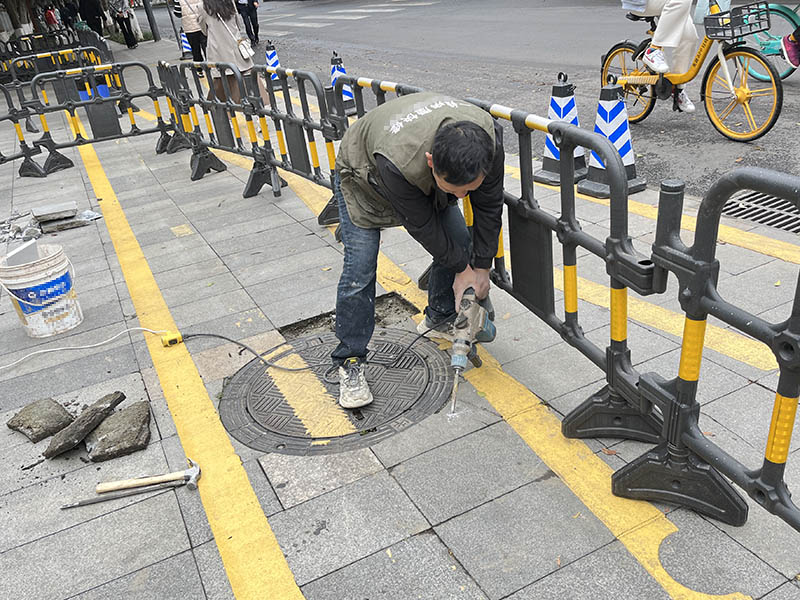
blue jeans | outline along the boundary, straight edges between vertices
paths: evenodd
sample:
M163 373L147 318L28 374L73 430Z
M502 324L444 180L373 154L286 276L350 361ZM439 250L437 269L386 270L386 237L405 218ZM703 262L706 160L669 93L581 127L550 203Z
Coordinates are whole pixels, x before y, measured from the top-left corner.
M346 358L355 357L365 361L367 354L367 345L373 334L375 325L375 295L377 260L380 242L380 229L366 229L356 226L350 219L340 187L339 178L336 174L334 182L334 193L338 206L342 241L345 249L343 269L337 290L336 319L336 335L340 343L331 355L335 364L341 364ZM430 321L437 323L455 314L453 283L456 272L434 261L431 271L428 286L428 306L424 311ZM462 214L456 205L450 205L444 210L443 223L449 236L466 249L471 246L471 239Z

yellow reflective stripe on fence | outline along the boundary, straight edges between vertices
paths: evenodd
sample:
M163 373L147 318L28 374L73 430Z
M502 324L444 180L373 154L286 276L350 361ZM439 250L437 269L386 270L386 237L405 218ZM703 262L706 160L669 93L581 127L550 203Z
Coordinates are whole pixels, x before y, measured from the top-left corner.
M576 265L564 265L564 300L565 312L574 314L577 313L578 307L577 276L577 269Z
M21 128L19 123L15 121L14 125L18 138L19 141L23 143L25 142L24 136Z
M312 140L309 140L308 143L312 161L312 165L315 169L320 167L319 159L316 146L316 142Z
M282 129L278 129L276 130L278 141L280 154L283 156L287 153L285 141Z
M184 113L180 115L183 128L186 133L189 133L193 131L190 118L188 114Z
M249 140L254 146L258 143L258 139L257 134L254 123L251 117L247 116L246 119L246 124L248 132Z
M135 121L133 111L130 105L127 109L127 113L129 117L130 123L132 127L135 127Z
M197 114L196 109L194 105L190 105L190 113L192 121L192 123L195 128L199 127L199 120Z
M380 85L380 89L383 91L395 92L396 91L397 83L395 82L391 82L387 81L385 82L381 82Z
M326 141L325 145L326 145L327 154L329 165L330 170L333 172L335 169L335 153L334 146L332 141Z
M684 327L680 361L679 368L679 377L685 381L689 382L693 382L697 381L699 377L707 322L706 320L693 320L686 316Z
M610 324L610 336L613 341L621 342L627 340L627 323L628 319L627 302L627 288L616 289L611 287L610 306L611 315Z
M503 258L505 255L504 247L503 230L502 225L501 227L498 239L498 249L495 258Z
M787 461L798 402L798 398L788 398L776 393L771 423L766 447L765 458L769 461L776 464L782 464Z
M470 199L468 195L463 198L463 210L465 223L469 227L473 227L474 218Z

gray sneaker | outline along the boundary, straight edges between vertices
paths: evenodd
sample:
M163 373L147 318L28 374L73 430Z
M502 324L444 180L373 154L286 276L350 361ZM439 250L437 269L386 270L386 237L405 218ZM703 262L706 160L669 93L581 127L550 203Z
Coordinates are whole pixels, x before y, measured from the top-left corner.
M426 316L420 322L417 327L417 332L420 334L424 334L429 338L446 340L452 342L456 340L453 332L453 325L451 321L438 326L434 329L427 331L435 324Z
M368 385L364 372L362 362L357 358L347 358L338 370L339 374L339 404L344 408L350 409L362 407L369 404L373 401L373 397Z

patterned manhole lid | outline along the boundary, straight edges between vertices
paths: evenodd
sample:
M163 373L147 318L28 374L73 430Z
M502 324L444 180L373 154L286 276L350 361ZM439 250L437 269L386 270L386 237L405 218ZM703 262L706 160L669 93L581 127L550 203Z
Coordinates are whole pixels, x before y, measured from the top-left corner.
M338 384L325 381L325 374L331 367L330 354L339 342L333 333L315 334L293 340L268 352L265 357L277 357L277 364L288 367L311 366L310 370L291 372L265 367L261 361L254 359L226 381L219 409L223 424L233 437L250 447L261 451L298 455L327 454L367 447L383 440L436 412L447 401L454 379L447 354L441 351L436 343L425 338L419 340L398 360L398 356L417 335L409 331L377 328L370 343L366 376L374 397L373 403L360 409L346 410L338 406ZM334 382L339 378L334 370L327 378Z

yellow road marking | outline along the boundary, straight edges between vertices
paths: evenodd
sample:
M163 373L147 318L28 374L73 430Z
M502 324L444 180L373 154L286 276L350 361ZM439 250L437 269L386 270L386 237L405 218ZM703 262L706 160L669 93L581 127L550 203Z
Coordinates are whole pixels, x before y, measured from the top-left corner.
M311 371L286 371L268 367L267 372L296 416L303 424L310 436L316 438L334 437L354 433L358 431L345 412L339 405L336 398L331 396L317 376ZM306 368L307 364L298 354L292 353L278 360L275 364L289 368ZM266 358L280 355L289 350L290 346L283 345Z
M673 579L660 563L659 548L665 538L679 530L661 511L648 502L636 501L615 497L611 492L611 468L592 452L583 441L563 438L560 420L533 393L503 371L500 365L482 346L479 352L484 361L482 368L467 370L465 377L494 407L538 456L557 474L568 487L606 526L631 554L666 591L674 600L710 600L715 599L746 600L750 597L737 592L722 596L705 594L689 589ZM421 310L427 303L427 297L402 270L381 252L378 261L378 281L385 290L397 292ZM292 174L281 172L291 188L317 215L327 202L330 191ZM225 153L224 159L245 167L245 161L236 155Z
M240 600L271 598L299 600L303 597L252 488L239 456L235 452L185 345L163 348L157 336L146 336L146 342L185 454L200 464L203 472L198 488L208 520L235 596ZM178 330L136 238L92 145L82 145L78 148L97 197L141 326L158 330L163 329Z
M796 264L800 264L800 246L729 226L720 223L718 237L719 241ZM629 198L628 203L628 212L656 221L658 213L658 207L635 201ZM681 227L685 230L695 232L697 221L696 217L684 214L682 218ZM609 206L609 200L594 198L575 191L576 197L598 204ZM520 169L516 167L505 165L505 172L515 179L520 179ZM559 191L559 187L536 182L536 186L552 190Z

